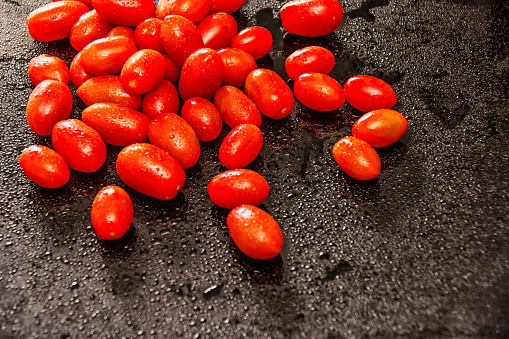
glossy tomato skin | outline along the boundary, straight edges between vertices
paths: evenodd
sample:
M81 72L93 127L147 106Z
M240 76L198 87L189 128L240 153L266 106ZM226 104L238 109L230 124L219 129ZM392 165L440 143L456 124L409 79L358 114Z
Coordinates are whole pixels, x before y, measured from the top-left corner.
M37 86L41 81L49 79L53 80L57 80L62 82L67 85L71 78L70 71L65 62L61 59L57 57L46 54L42 54L30 60L28 68L28 74L31 81L34 86Z
M66 161L70 168L78 171L90 173L99 169L105 161L106 157L106 146L102 138L97 131L96 131L82 121L77 119L68 119L58 122L53 128L51 138L53 147Z
M211 102L203 98L198 97L194 97L187 100L183 105L181 111L181 117L186 120L196 133L198 140L203 141L210 141L216 139L221 132L223 123L220 113L215 105Z
M302 74L296 79L294 86L294 96L304 105L312 109L320 111L331 111L339 108L345 103L345 96L344 91L340 84L333 78L327 74L311 72Z
M142 21L153 16L155 12L155 4L153 0L132 0L128 1L118 0L93 0L93 5L94 7L102 18L107 21L122 26L135 26Z
M374 148L364 141L352 136L348 136L339 140L334 146L332 151L335 161L344 172L355 179L364 181L374 179L380 173L381 163L378 155Z
M252 100L241 90L232 86L222 86L217 91L214 97L214 104L220 112L223 121L229 126L233 128L234 127L241 124L249 123L260 127L262 121L262 117L260 112Z
M212 4L208 14L223 12L230 14L241 8L244 4L246 0L212 0Z
M292 91L284 80L275 72L267 69L256 69L247 76L244 89L249 98L254 102L262 114L274 119L280 119L286 117L292 110L294 106L294 96Z
M96 10L94 9L82 15L79 19L73 26L70 33L69 40L72 47L78 51L80 51L88 44L98 39L107 37L108 34L115 25L104 20L98 15Z
M237 48L222 48L217 51L223 62L223 66L224 72L222 85L229 85L237 87L243 87L248 74L252 71L258 68L256 62L256 61L252 55L245 51Z
M94 77L94 75L87 73L83 67L81 63L81 51L75 55L75 56L72 61L69 69L70 73L70 77L71 81L76 88L79 88L84 82L93 77Z
M91 216L92 225L98 237L104 240L113 240L118 239L125 235L129 229L132 223L134 213L132 201L128 193L123 189L117 186L110 185L103 188L97 193L92 203Z
M157 18L148 18L137 25L135 29L135 42L139 49L150 49L155 50L162 54L166 52L161 42L161 28L162 20Z
M175 83L178 79L180 76L180 69L178 65L166 54L163 54L164 59L165 57L166 63L166 68L164 78L164 80L171 81L169 82Z
M184 17L190 20L195 25L199 23L207 14L212 4L212 0L159 0L156 11L156 17L160 19L164 19L168 15L179 15Z
M248 165L257 157L261 150L263 145L263 137L262 133L258 127L252 124L242 124L236 126L229 132L220 145L219 154L219 159L222 165L229 169L238 169L243 168Z
M41 187L50 188L57 188L63 186L69 181L70 175L70 171L68 166L64 159L55 151L48 147L40 145L33 145L23 150L19 158L19 163L26 176L33 182Z
M221 12L209 15L197 24L197 28L204 42L204 46L208 48L217 49L229 47L233 38L238 32L238 28L236 20L229 14Z
M45 42L58 40L69 37L71 30L73 26L83 14L89 11L89 8L81 2L68 0L62 0L55 2L49 3L40 7L29 13L26 23L30 34L37 41Z
M231 47L241 49L249 53L256 59L258 59L266 55L272 48L273 40L271 32L267 29L263 27L259 26L253 26L244 29L234 36L231 43Z
M114 103L137 110L141 110L143 97L139 94L134 94L126 91L121 82L119 75L105 75L93 77L86 81L77 89L76 93L88 107L89 106L95 103L108 102Z
M266 260L276 257L281 252L283 245L283 234L276 220L266 212L255 206L247 204L243 204L231 210L227 217L227 225L231 238L240 251L249 257L260 260Z
M299 75L310 72L316 72L325 74L329 74L335 66L335 58L332 52L325 48L318 46L307 46L296 51L287 58L285 62L285 70L290 79L295 81Z
M170 112L171 113L177 113L179 108L179 95L174 85L170 82L164 79L157 87L144 95L142 103L142 112L146 115L151 119L153 119L161 114Z
M95 75L112 75L121 72L125 62L138 50L133 40L124 36L112 36L95 40L82 49L81 63L86 72Z
M161 25L161 41L167 55L181 68L189 55L201 48L204 48L203 40L196 27L189 19L179 15L167 15L164 19Z
M192 167L199 160L200 154L200 143L192 127L181 117L174 113L164 113L151 120L148 129L148 135L150 143L164 150L170 155L185 169Z
M391 145L400 139L406 132L408 124L407 119L400 113L394 110L388 109L378 109L364 114L356 121L352 127L352 132L353 136L365 141L375 148L385 147Z
M136 43L135 38L135 31L132 27L128 26L115 26L109 31L107 36L109 37L118 36L123 36L130 39Z
M334 31L341 23L343 16L343 8L337 0L294 0L287 3L281 8L280 15L283 27L289 32L293 34L310 37L317 37L326 35Z
M129 58L125 63L120 74L120 77L122 84L127 91L136 94L143 94L149 92L160 84L164 77L166 69L166 61L160 52L150 49L144 49L136 52L132 55Z
M383 108L390 109L396 104L397 100L396 94L392 87L386 82L376 77L367 75L358 75L350 78L345 82L344 88L347 102L355 108L365 112Z
M256 206L261 204L266 198L269 192L269 185L263 176L254 171L247 169L236 169L223 172L213 177L207 186L207 191L212 202L216 205L223 208L232 209L243 204L248 204Z
M118 174L122 181L135 190L141 193L160 200L172 200L182 188L185 182L186 175L182 166L167 153L165 151L154 145L146 143L140 143L127 146L117 155L116 168Z
M38 135L42 136L46 136L51 134L54 125L59 121L68 119L72 111L73 103L73 99L72 94L67 84L57 80L43 80L33 90L29 97L26 108L26 116L27 122L32 131Z
M150 120L146 115L133 109L125 107L112 103L97 103L85 108L82 112L82 121L99 133L103 139L105 143L120 146L126 146L135 143L141 143L147 140L148 125Z

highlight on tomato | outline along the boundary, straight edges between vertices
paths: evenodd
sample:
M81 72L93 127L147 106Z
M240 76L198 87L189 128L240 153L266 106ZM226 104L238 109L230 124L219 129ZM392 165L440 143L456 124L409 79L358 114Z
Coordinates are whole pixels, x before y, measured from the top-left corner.
M199 141L210 141L216 139L222 131L223 121L220 113L216 106L211 102L203 98L198 97L194 97L187 100L183 105L181 111L181 117L188 122L195 132Z
M339 108L345 103L345 95L343 89L337 80L326 74L313 72L301 74L294 83L294 94L297 100L305 106L318 111L331 111Z
M332 150L333 157L336 162L343 171L350 176L355 179L364 181L376 178L380 172L381 168L381 164L380 159L375 149L365 141L352 136L348 136L339 140L334 146Z
M351 106L364 112L367 112L378 109L390 109L397 103L397 96L393 88L386 82L376 77L367 75L358 75L350 78L345 82L344 87L346 100Z
M91 222L94 230L98 237L104 240L113 240L118 239L125 235L129 229L132 223L134 211L132 202L128 193L119 186L110 185L101 189L96 195L93 201L91 211Z
M42 187L54 189L63 186L69 181L70 175L70 169L63 157L51 148L41 145L33 145L23 150L19 158L19 163L26 176L34 183Z
M219 150L219 160L227 169L237 169L242 168L248 165L257 157L261 150L263 145L263 136L261 130L256 125L250 124L241 124L236 126L226 135L221 144Z
M364 140L375 148L379 148L389 146L393 144L401 138L406 132L408 124L407 119L400 113L391 109L378 109L364 114L356 121L352 127L352 134L357 138Z
M30 60L28 68L28 74L31 81L34 86L37 86L41 81L50 79L51 80L57 80L63 82L64 84L68 84L71 78L70 70L65 62L60 58L46 54L42 54L36 57L35 57Z
M294 0L288 2L281 8L280 15L283 27L289 32L293 34L310 37L317 37L326 35L332 32L339 27L343 17L343 10L341 4L336 0Z

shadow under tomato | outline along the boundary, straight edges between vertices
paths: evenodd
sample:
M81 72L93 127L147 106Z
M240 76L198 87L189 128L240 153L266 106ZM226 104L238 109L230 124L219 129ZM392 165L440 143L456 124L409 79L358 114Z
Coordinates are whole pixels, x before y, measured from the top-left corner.
M249 257L242 253L236 246L232 240L230 241L229 247L231 251L234 264L239 270L244 279L255 285L262 287L278 286L282 284L284 273L284 266L281 254L271 259L265 260L257 260Z
M296 108L292 116L297 123L299 127L312 134L317 136L324 137L335 135L340 130L346 127L351 127L356 119L355 111L351 106L346 105L336 110L326 112L316 111L305 106L298 102L296 102Z
M343 46L341 41L337 35L333 32L321 37L306 37L293 34L287 32L283 37L283 41L282 52L284 57L286 58L299 49L310 46L317 46L325 48L331 51L335 57L340 56L343 50Z
M407 151L405 144L401 141L397 141L397 142L389 146L381 148L377 148L376 150L379 156L381 163L381 172L386 172L393 168L397 167L404 159Z
M98 249L104 263L108 265L113 265L117 266L127 261L135 249L138 238L138 234L133 224L130 227L124 236L118 239L114 240L105 240L99 239L98 244Z
M361 205L373 204L379 200L381 191L379 180L376 178L366 181L357 180L349 176L338 167L334 176L333 177L333 181L338 187L341 195L354 202Z

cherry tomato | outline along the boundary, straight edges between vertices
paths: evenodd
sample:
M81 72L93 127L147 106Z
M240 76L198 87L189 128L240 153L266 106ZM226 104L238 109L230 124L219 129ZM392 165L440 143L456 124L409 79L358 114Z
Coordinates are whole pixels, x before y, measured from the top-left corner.
M253 56L247 52L236 48L224 48L217 51L223 62L224 73L222 85L229 85L237 87L244 87L246 76L253 70L257 69L257 65Z
M120 74L121 81L126 91L137 94L144 94L156 88L162 81L164 77L166 69L166 61L160 53L154 50L148 49L144 49L136 52L127 59Z
M337 0L294 0L286 3L281 9L280 14L283 27L289 32L293 34L310 37L315 37L327 35L339 27L343 17L343 8Z
M335 62L335 58L332 52L325 48L318 46L309 46L300 49L291 54L285 61L285 70L290 79L295 80L297 79L299 75L310 72L314 72L326 74L330 73L334 67Z
M292 91L284 80L275 72L267 69L256 69L247 76L244 89L249 98L254 102L262 114L274 119L280 119L286 117L292 110L294 106L294 96Z
M108 102L114 103L137 110L141 110L142 104L142 95L138 94L133 94L125 90L118 75L105 75L93 77L86 81L77 89L76 93L87 106L89 106L95 103Z
M167 15L164 19L161 25L161 41L165 51L172 60L181 68L189 55L199 49L204 47L203 39L202 38L193 22L183 16L177 15Z
M263 136L261 131L256 125L250 124L242 124L234 127L226 136L220 146L219 153L219 160L227 169L237 169L242 168L248 165L257 157L261 150L263 145Z
M159 115L165 113L177 113L179 108L179 95L174 85L170 82L164 79L157 87L144 95L142 105L142 112L146 115L151 119L153 119Z
M124 26L135 26L142 21L153 16L155 12L155 4L153 0L131 0L127 1L121 0L93 0L93 6L101 17L105 20L114 24Z
M88 12L89 8L80 1L62 0L55 2L49 3L40 7L29 13L26 23L30 34L37 41L45 42L58 40L69 37L72 27L84 13Z
M133 41L135 41L135 31L132 27L128 26L114 26L109 32L107 36L109 37L118 36L123 36L132 40Z
M208 48L202 48L192 53L187 59L182 67L179 82L179 88L178 88L180 95L184 101L192 97L202 97L210 101L221 84L223 79L223 64L221 59L215 50Z
M124 36L112 36L109 37L98 39L90 43L82 49L81 63L86 72L95 75L112 75L120 72L125 62L138 50L133 40Z
M150 49L155 50L162 54L166 52L161 42L161 28L162 20L157 18L148 18L137 25L135 29L135 42L139 49Z
M321 73L312 73L304 73L297 78L294 85L294 96L304 105L312 109L320 111L331 111L337 109L343 105L345 101L345 96L344 91L340 84L335 79L328 75Z
M81 63L81 51L76 54L71 63L70 68L70 75L71 81L76 88L78 88L86 81L95 76L86 72L83 67Z
M200 154L200 143L192 127L182 118L176 114L172 113L165 113L151 120L148 129L148 135L150 143L164 150L170 155L185 169L192 167L199 160Z
M208 14L211 14L220 12L224 12L230 14L241 8L244 4L246 0L212 0L212 5L210 9Z
M217 107L209 101L203 98L198 97L194 97L187 100L183 105L181 111L181 117L188 122L195 132L199 141L210 141L218 137L221 132L223 121Z
M180 69L178 65L166 54L163 54L164 59L165 57L166 63L166 69L164 77L164 80L167 80L173 83L175 83L178 79L180 75Z
M406 118L399 112L389 109L379 109L364 114L356 121L352 127L352 135L365 141L376 148L385 147L391 145L400 139L406 132L408 123Z
M28 67L28 74L31 81L34 86L36 86L42 81L48 79L57 80L67 84L71 78L70 71L65 62L61 59L57 57L46 54L42 54L30 60Z
M79 19L73 26L70 32L69 40L72 47L78 51L80 51L88 44L98 39L107 37L108 34L115 25L102 19L97 13L98 12L94 9L82 15Z
M378 155L374 148L364 141L352 136L348 136L339 140L334 146L332 151L334 159L342 170L351 177L358 180L370 180L375 178L379 174L381 167L381 163Z
M188 19L195 24L199 23L207 14L212 4L212 0L159 0L156 11L156 17L160 19L164 19L167 15L179 15L184 17Z
M243 204L231 210L227 217L227 225L231 238L240 251L249 257L260 260L264 260L274 258L281 252L283 245L283 234L276 220L266 212L255 206L247 204Z
M135 190L141 193L160 200L172 200L182 188L185 182L186 175L182 166L163 150L154 145L146 143L139 143L127 146L121 150L117 157L116 164L116 169L118 174L122 181Z
M51 138L54 149L61 155L72 169L83 172L94 172L102 166L106 158L106 146L100 134L82 121L77 119L68 119L56 123L52 131Z
M117 186L110 185L103 188L98 192L93 201L91 212L91 219L92 225L98 237L104 240L113 240L121 238L130 228L133 218L133 206L129 194L123 189Z
M145 142L147 138L148 125L150 120L146 115L133 109L125 107L112 103L97 103L85 108L82 112L82 121L98 132L106 143L119 146L126 146L135 143Z
M67 85L60 81L56 80L43 80L33 90L29 97L26 108L26 116L27 122L32 131L38 135L42 136L46 136L51 134L53 126L59 121L68 119L72 111L73 103L73 99L71 91Z
M19 158L19 163L26 176L37 185L47 188L57 188L63 186L69 181L70 175L70 171L68 166L64 159L55 151L48 147L40 145L33 145L23 150Z
M238 28L236 20L229 14L221 12L209 15L197 24L197 28L204 42L205 47L215 49L229 47L233 38L238 32Z
M256 59L258 59L264 56L271 50L273 42L272 36L271 32L267 29L263 27L257 26L253 26L244 29L234 36L231 43L231 47L241 49L249 53Z
M223 172L213 177L207 186L207 191L212 202L216 205L223 208L232 209L242 204L259 205L265 200L269 192L269 186L266 180L261 175L254 171L247 169L235 169Z
M232 128L240 124L249 123L260 127L262 120L260 112L254 103L244 92L237 88L232 86L223 86L218 89L214 97L214 103L221 115L223 121Z
M396 104L397 100L396 94L390 85L386 82L376 77L365 75L358 75L350 78L346 81L344 87L346 98L346 100L351 106L364 112L368 112L377 109L390 109Z

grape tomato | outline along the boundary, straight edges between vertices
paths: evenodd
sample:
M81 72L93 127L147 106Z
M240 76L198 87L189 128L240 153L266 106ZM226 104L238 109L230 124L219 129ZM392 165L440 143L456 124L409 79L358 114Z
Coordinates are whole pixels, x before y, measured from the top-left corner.
M291 80L296 80L299 75L310 72L316 72L325 74L329 74L335 66L335 58L332 52L325 48L318 46L307 46L292 53L285 61L285 69L288 76Z
M183 105L181 111L181 117L189 123L195 132L200 141L211 141L218 137L221 132L223 123L220 113L216 106L211 102L203 98L198 97L194 97L187 100Z
M320 111L331 111L339 108L345 103L345 96L344 91L340 84L333 78L327 74L310 72L302 74L297 78L294 84L294 94L297 100L307 107Z
M348 136L339 140L334 146L332 152L335 161L344 172L355 179L364 181L374 179L379 174L381 167L381 163L378 155L374 148L364 141L352 136Z
M364 114L356 121L352 127L352 135L365 141L374 147L377 148L385 147L391 145L400 139L406 132L408 124L407 119L400 113L394 110L388 109L378 109Z
M263 145L263 137L262 133L258 127L252 124L241 124L234 127L223 140L220 146L219 153L219 160L227 169L237 169L242 168L248 165L257 157L261 150Z
M334 31L341 23L343 16L343 10L341 4L336 0L294 0L288 2L281 8L280 15L283 27L289 32L293 34L309 37L317 37L326 35Z
M117 186L110 185L101 189L94 198L91 211L91 222L94 230L99 238L106 240L113 240L118 239L125 235L129 229L132 223L134 212L132 201L128 193L123 189Z
M376 77L367 75L358 75L350 78L345 82L344 87L346 100L351 106L364 112L367 112L378 109L390 109L396 104L397 100L396 94L392 87L386 82Z
M70 175L69 167L61 155L52 149L42 145L33 145L23 150L19 158L19 163L26 176L33 182L39 186L52 189L60 187L64 185L69 181Z

